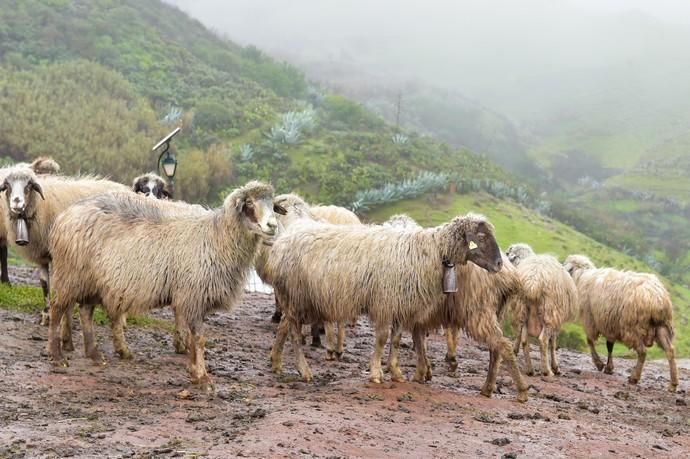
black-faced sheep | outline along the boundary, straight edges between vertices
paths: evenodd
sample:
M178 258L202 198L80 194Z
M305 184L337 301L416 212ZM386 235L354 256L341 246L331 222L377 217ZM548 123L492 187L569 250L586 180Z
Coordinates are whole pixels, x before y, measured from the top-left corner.
M268 264L276 293L283 307L283 315L271 354L272 368L275 373L282 372L282 350L289 331L297 359L298 369L304 380L312 380L312 375L301 348L300 339L300 323L320 320L342 322L355 319L362 314L367 314L374 325L376 334L375 349L370 362L371 382L380 383L382 379L381 356L393 323L411 332L446 300L442 291L443 261L461 265L471 261L491 271L499 271L502 264L501 254L489 222L482 216L470 214L435 228L404 231L381 226L342 226L296 223L275 241ZM426 362L421 360L418 348L418 371L426 372Z
M169 192L167 189L165 180L157 174L151 173L147 173L137 177L133 180L132 189L135 193L142 194L148 197L159 199L168 199L171 197Z
M91 323L92 303L101 303L112 320L124 313L134 313L171 305L183 319L189 330L189 371L192 381L211 391L213 386L204 363L205 340L202 331L204 317L210 312L234 307L242 293L259 245L275 235L277 223L274 213L273 190L271 186L257 182L252 182L231 192L221 207L203 216L170 218L162 213L157 201L133 194L105 194L84 200L68 209L58 217L51 233L50 245L53 256L53 281L54 293L50 305L51 325L49 331L48 350L54 365L67 365L60 347L56 325L71 303L80 302L83 323ZM94 342L88 342L84 335L88 356L98 361L102 358ZM139 263L146 253L158 262L151 265Z
M516 337L514 351L517 355L521 343L523 348L527 375L534 375L530 356L528 338L529 336L537 338L540 346L542 375L549 377L560 373L556 352L558 335L563 324L576 318L577 312L577 290L574 282L557 259L550 255L542 254L536 255L529 245L521 243L512 245L508 248L507 256L511 263L516 266L521 286L521 294L512 304L512 316Z
M673 309L669 293L657 277L652 274L623 271L607 268L596 268L588 258L582 255L571 255L565 260L564 267L572 276L577 287L581 317L594 364L599 371L603 370L610 375L613 371L612 351L614 343L620 341L629 348L635 350L638 356L637 364L629 377L629 382L634 385L639 381L646 356L646 348L651 346L656 342L665 352L670 366L670 379L668 390L675 393L678 383L678 375L673 344ZM605 368L593 344L600 334L607 340L608 358Z

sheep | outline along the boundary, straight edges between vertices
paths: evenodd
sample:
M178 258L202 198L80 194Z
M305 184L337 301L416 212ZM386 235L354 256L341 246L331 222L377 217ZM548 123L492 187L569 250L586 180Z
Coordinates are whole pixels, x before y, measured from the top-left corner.
M418 373L426 371L426 362L419 346L422 338L415 328L426 316L446 300L442 291L443 261L460 264L470 261L490 271L499 271L502 265L501 254L493 234L493 228L484 216L468 214L436 228L404 231L381 226L338 226L314 223L306 224L295 223L274 242L268 264L275 291L284 309L271 354L272 372L282 372L282 351L289 331L296 356L299 373L306 382L312 380L312 375L301 348L299 328L301 323L319 320L340 322L355 319L366 312L375 327L376 343L370 362L370 380L375 383L382 382L381 355L393 323L412 332L418 352Z
M38 265L46 305L42 313L41 324L47 325L50 284L49 265L52 259L48 244L48 237L56 217L70 205L83 198L112 190L126 191L127 187L118 183L94 177L84 177L72 178L61 176L38 176L28 167L16 166L8 173L0 187L0 192L5 192L5 205L7 210L4 214L4 223L8 232L8 238L13 241L17 241L17 227L19 219L25 220L28 228L28 244L15 246L17 251L23 258ZM73 350L71 334L71 314L67 314L63 328L63 344L66 350Z
M440 324L446 329L447 351L445 360L449 363L450 370L454 372L457 368L456 352L458 331L462 328L474 339L489 346L490 356L489 369L486 380L480 391L482 395L490 397L495 389L495 382L501 356L508 363L518 391L518 400L527 401L527 388L522 378L515 358L511 351L511 343L503 334L500 323L508 302L520 292L519 281L515 267L508 261L507 257L503 257L503 267L498 273L491 273L472 263L456 266L457 292L450 294L443 306L431 316L424 328L434 328ZM400 328L393 327L388 365L389 371L393 380L403 380L397 364L401 332ZM416 229L421 227L407 215L393 215L383 225L404 229ZM431 378L431 369L427 364L427 372L424 376L425 380Z
M651 346L656 342L665 352L669 363L670 373L669 392L675 392L678 385L678 375L672 341L674 332L673 327L673 306L668 292L657 276L651 274L617 270L609 268L597 268L585 255L571 255L564 261L564 266L573 278L578 290L580 312L593 362L597 369L608 374L613 374L613 364L612 353L615 341L620 341L630 349L635 350L638 356L637 363L628 379L630 384L638 384L646 356L646 348ZM607 341L608 359L605 367L596 351L594 344L599 335L603 335Z
M0 217L0 266L1 270L0 277L0 283L10 284L8 269L8 258L7 231L4 217ZM49 157L38 157L31 164L21 163L19 164L32 168L37 175L58 174L60 167L56 161ZM4 181L5 176L18 165L0 168L0 182ZM0 214L4 216L7 212L6 204L4 200L0 200Z
M161 218L168 219L172 219L186 217L204 216L211 212L208 208L197 204L190 204L183 202L167 200L157 200L156 204L161 214ZM113 339L118 355L121 359L128 360L132 358L124 336L124 327L126 323L127 314L125 312L111 322ZM188 332L182 319L173 307L175 326L172 338L174 348L176 353L183 354L187 352L187 346ZM121 194L118 192L113 192L117 195ZM155 258L150 261L155 262Z
M276 195L275 202L283 206L287 211L287 215L279 217L279 222L283 228L287 228L296 221L318 221L334 224L361 224L359 218L349 210L336 206L310 206L300 197L294 194ZM326 323L316 322L311 325L312 346L316 347L320 346L320 327L324 326L326 334L326 360L340 359L343 353L345 333L345 327L343 323L338 324L337 340L336 338L333 323ZM272 283L266 268L270 251L270 247L262 247L255 263L257 273L264 283ZM276 296L276 307L272 320L280 323L281 311L279 301Z
M132 185L132 189L135 193L139 193L151 198L160 199L170 199L171 195L167 189L166 183L164 179L155 173L147 173L134 178Z
M512 314L513 324L516 334L514 353L517 354L522 343L527 374L531 377L534 373L529 352L528 336L537 337L540 347L542 375L549 377L560 374L560 370L556 356L557 338L563 323L574 320L577 313L577 290L574 282L558 260L554 256L543 254L536 255L529 245L522 243L510 245L506 254L511 263L516 264L521 286L521 294L518 300L513 302Z
M169 305L176 309L189 332L189 358L188 371L192 382L209 391L213 391L213 383L206 370L204 358L203 318L213 311L233 308L241 295L259 245L263 242L269 243L276 232L277 222L274 213L285 211L273 203L273 188L269 185L253 181L229 193L221 207L203 216L193 215L170 218L161 211L160 202L134 194L104 194L83 200L68 209L57 218L50 235L50 248L53 255L53 280L54 294L51 299L48 349L53 365L68 365L61 351L56 325L71 303L79 302L84 323L91 323L92 303L100 302L111 319L123 313L141 312ZM85 333L86 355L98 362L103 360L93 340ZM156 258L156 264L141 264L141 258Z

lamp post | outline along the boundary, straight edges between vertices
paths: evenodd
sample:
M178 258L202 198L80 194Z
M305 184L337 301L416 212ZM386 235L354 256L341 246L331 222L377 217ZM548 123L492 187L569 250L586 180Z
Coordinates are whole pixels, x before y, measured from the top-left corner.
M159 156L158 161L158 166L157 166L159 174L161 167L168 183L168 190L171 198L173 197L174 189L174 178L176 171L177 161L174 155L169 150L170 146L170 142L174 136L180 132L181 128L177 127L162 139L153 147L152 151L155 151L162 147L164 147Z

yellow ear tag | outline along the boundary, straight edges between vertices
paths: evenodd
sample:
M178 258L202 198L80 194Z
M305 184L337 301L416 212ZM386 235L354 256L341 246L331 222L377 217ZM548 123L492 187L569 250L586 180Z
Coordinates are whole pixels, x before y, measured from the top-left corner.
M469 250L473 250L477 248L478 246L475 242L471 240L469 243Z

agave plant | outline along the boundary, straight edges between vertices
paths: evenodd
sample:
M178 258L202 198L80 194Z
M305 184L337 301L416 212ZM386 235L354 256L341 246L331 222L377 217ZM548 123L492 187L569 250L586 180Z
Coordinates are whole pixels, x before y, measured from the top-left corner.
M254 154L253 148L248 144L242 144L239 148L240 160L244 162L250 162Z
M414 178L405 180L397 184L389 183L380 188L367 190L359 192L355 195L355 201L349 206L355 212L367 210L374 206L395 202L404 199L414 198L428 191L443 188L448 184L449 179L449 175L444 173L436 173L425 171L420 173Z
M399 145L403 145L407 143L409 139L408 138L408 137L403 134L399 133L397 133L392 136L391 141L392 139L393 144Z
M176 124L180 120L182 113L182 109L178 107L171 106L167 114L163 117L162 122L166 124L171 124L169 125Z

